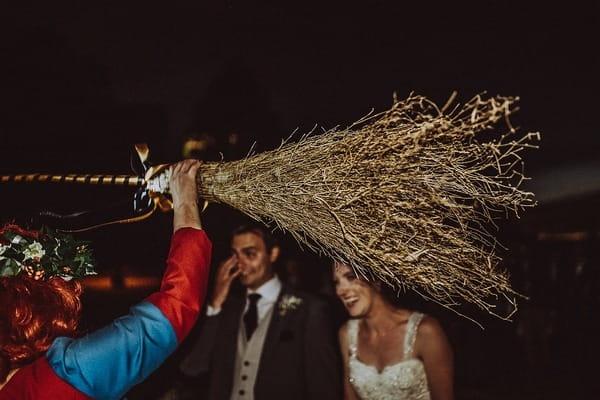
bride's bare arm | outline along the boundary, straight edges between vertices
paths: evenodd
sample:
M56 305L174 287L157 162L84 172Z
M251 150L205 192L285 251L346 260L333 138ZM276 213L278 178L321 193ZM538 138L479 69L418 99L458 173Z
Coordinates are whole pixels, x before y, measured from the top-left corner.
M453 400L453 353L449 342L443 330L438 321L431 317L425 316L418 328L418 333L415 344L415 355L423 360L424 364L432 400Z

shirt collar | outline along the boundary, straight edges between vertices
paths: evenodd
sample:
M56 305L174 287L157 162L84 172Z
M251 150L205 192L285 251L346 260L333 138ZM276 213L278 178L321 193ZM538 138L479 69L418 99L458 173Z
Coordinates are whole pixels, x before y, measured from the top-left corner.
M274 277L269 280L262 285L255 291L247 290L247 295L254 293L257 293L261 295L261 298L270 302L275 302L277 299L281 290L282 284L280 279L275 274Z

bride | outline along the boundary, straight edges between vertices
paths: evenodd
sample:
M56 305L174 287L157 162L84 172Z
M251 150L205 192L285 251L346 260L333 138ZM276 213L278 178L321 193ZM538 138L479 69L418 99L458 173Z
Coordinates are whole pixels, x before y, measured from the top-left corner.
M381 400L391 399L430 400L453 400L453 359L452 350L444 332L439 323L433 318L411 310L394 306L382 291L380 283L370 283L360 279L348 265L336 262L334 266L334 281L336 293L343 303L351 318L339 331L340 346L344 364L344 399Z

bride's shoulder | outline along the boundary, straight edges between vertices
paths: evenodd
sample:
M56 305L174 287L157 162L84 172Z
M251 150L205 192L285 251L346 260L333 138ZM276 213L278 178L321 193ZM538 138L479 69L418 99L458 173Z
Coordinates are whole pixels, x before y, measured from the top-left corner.
M428 339L433 340L440 337L445 335L444 331L441 325L437 319L429 315L423 314L418 327L418 339Z
M450 346L447 336L440 322L435 318L430 316L424 315L418 327L415 345L415 353L422 358L427 354L431 355L434 354L444 354L448 353Z

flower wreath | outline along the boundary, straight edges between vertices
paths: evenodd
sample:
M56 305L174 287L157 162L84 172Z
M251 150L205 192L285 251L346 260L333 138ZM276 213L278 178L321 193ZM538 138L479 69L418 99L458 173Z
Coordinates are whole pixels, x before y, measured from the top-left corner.
M15 276L22 272L36 280L47 280L54 277L59 277L67 281L73 279L95 274L92 252L87 241L76 240L70 235L55 231L47 227L42 227L39 232L33 231L27 231L15 225L9 225L0 230L0 276Z

